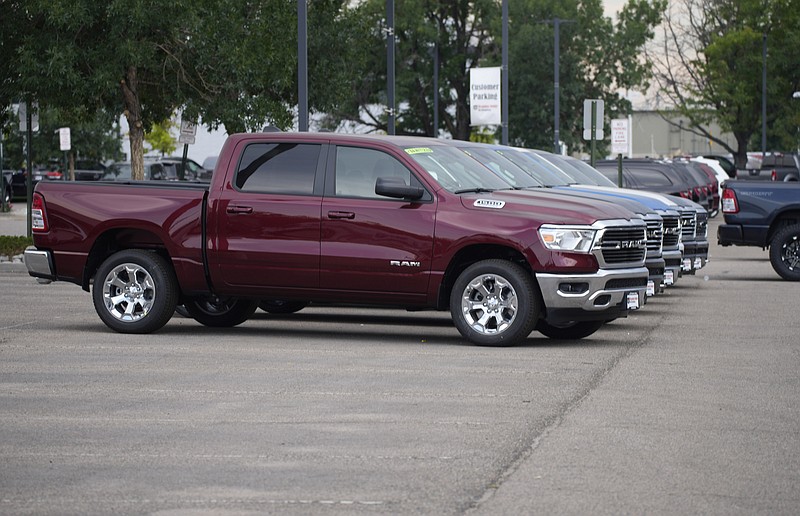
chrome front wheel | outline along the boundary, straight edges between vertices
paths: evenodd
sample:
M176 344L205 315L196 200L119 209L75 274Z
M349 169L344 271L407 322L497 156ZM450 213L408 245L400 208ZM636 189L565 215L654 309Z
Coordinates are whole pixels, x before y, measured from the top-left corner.
M531 331L538 317L539 305L535 291L532 276L520 266L506 260L486 260L472 265L463 272L456 281L451 292L450 308L454 323L463 336L476 344L491 346L508 346L517 344L526 338Z

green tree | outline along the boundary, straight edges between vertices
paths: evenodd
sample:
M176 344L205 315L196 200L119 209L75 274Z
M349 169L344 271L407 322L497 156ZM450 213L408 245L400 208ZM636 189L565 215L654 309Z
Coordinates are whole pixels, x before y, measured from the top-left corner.
M153 124L151 130L145 134L145 140L153 150L159 152L162 157L166 155L171 155L177 149L176 139L171 133L171 129L176 128L176 123L169 119L159 123Z
M792 93L800 88L800 10L800 0L683 0L674 5L665 20L660 46L651 53L656 63L656 81L659 93L667 104L690 121L690 130L721 145L734 155L737 167L745 168L748 148L760 148L760 141L762 122L762 94L763 46L765 36L768 47L767 67L768 141L772 147L790 145L796 135L799 106L792 99ZM708 131L708 124L715 119L724 130L734 134L737 148L733 148Z
M649 77L649 62L640 58L643 48L653 35L664 7L664 1L630 0L619 13L616 23L604 16L600 0L529 0L514 3L510 15L512 21L509 28L510 50L510 88L509 132L512 143L522 146L549 149L553 148L554 110L554 18L568 21L560 26L560 139L572 152L586 147L582 139L584 99L604 99L606 119L630 113L630 103L619 94L620 90L645 88Z
M117 117L102 110L96 111L90 114L77 110L58 109L45 107L40 107L39 120L39 130L32 134L31 154L33 164L41 166L63 166L63 153L60 149L58 129L64 127L70 127L71 148L67 158L72 162L77 159L82 159L103 162L122 159L117 122ZM19 132L17 123L11 122L5 125L4 140L4 155L8 166L19 169L25 161L23 153L23 144L24 134Z
M439 115L443 128L457 139L468 139L470 135L469 116L469 69L475 66L495 64L497 50L491 30L501 15L497 0L406 0L395 13L396 53L395 67L396 77L396 133L434 136L437 132L433 126L433 53L435 43L438 48L440 67ZM359 14L366 32L361 45L369 50L364 61L352 62L351 71L352 82L350 99L330 111L327 123L330 128L349 124L366 127L373 131L388 131L387 104L387 81L385 0L367 0Z
M197 36L192 38L190 44L194 66L202 75L207 95L193 95L186 99L183 108L184 117L201 120L212 129L224 125L228 133L259 130L266 124L285 129L291 128L296 117L294 107L298 104L297 3L283 0L213 0L199 4ZM363 31L358 7L345 0L316 0L308 3L308 60L309 108L312 113L329 110L352 94L350 79L355 62L363 61L365 51L360 41Z
M640 59L643 46L653 35L653 28L658 22L665 1L631 0L622 11L616 25L604 17L600 0L517 0L509 3L509 132L514 143L551 149L553 137L553 26L543 22L557 17L575 22L562 25L561 52L561 105L562 137L572 149L580 146L583 98L605 98L608 113L627 112L629 104L616 93L621 88L645 87L649 63ZM440 60L439 100L441 128L457 139L469 139L471 132L469 121L469 69L478 66L501 66L502 25L500 0L467 1L463 0L407 0L396 14L397 52L396 62L398 115L396 133L437 135L433 125L433 50L436 43ZM382 131L387 130L386 103L386 38L384 32L385 1L370 0L365 3L363 16L371 32L364 44L370 48L370 59L354 75L353 98L332 112L328 120L331 127L348 123Z
M133 178L143 178L143 136L154 122L168 118L190 92L201 95L204 91L199 75L187 58L187 42L196 23L197 12L191 0L164 2L153 0L112 0L105 2L90 0L28 0L26 4L27 26L18 46L19 68L21 89L30 97L38 99L40 104L63 108L80 106L88 113L103 110L113 113L122 112L128 120Z

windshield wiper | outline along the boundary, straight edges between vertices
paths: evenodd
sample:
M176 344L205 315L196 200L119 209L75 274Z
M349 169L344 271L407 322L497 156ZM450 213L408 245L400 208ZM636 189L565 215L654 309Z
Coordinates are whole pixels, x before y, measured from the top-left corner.
M467 188L455 191L454 194L471 193L490 193L501 190L512 190L516 188L512 187L493 189L481 187L476 188Z
M470 193L490 193L494 191L494 189L490 189L482 187L478 187L476 188L468 188L457 190L454 192L455 194Z

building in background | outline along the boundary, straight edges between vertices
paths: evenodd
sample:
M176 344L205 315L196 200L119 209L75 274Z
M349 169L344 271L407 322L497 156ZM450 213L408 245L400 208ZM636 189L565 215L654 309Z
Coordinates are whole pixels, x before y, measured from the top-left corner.
M678 114L671 116L668 111L642 110L633 112L631 122L632 158L639 158L647 157L662 158L684 155L719 154L729 154L727 150L717 143L705 137L695 134L687 129L688 120ZM736 148L737 144L732 133L723 133L718 124L712 123L710 127L711 134L724 141L732 148ZM666 117L673 123L667 122Z

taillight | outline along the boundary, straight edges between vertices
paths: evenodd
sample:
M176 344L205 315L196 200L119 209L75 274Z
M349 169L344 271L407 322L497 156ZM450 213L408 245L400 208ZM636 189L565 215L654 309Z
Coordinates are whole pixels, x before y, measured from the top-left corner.
M777 181L777 175L776 170L773 169L771 173L771 180L773 181Z
M738 213L739 211L738 203L736 195L734 191L727 188L723 190L722 199L722 209L723 213Z
M32 199L31 220L31 227L32 231L41 232L47 232L49 229L45 208L45 204L43 196L39 193L34 192Z

